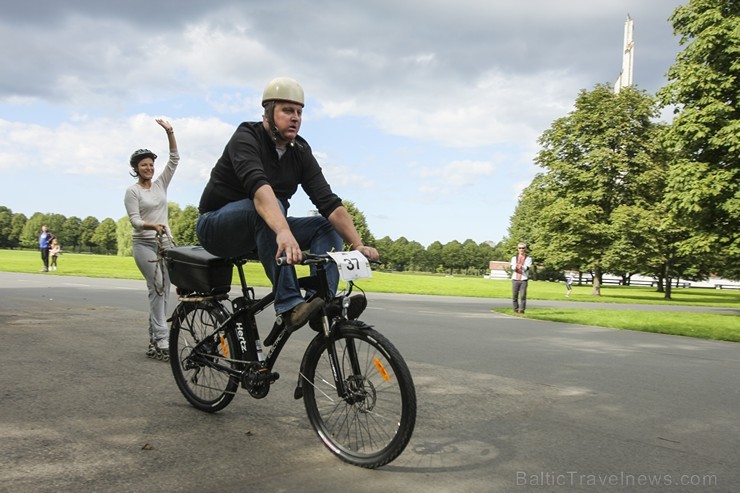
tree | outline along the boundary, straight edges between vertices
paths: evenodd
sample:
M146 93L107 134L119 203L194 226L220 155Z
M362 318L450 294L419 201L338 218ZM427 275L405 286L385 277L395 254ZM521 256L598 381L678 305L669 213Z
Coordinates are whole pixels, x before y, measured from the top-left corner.
M654 137L652 166L643 172L637 177L640 193L634 203L621 205L611 216L614 234L612 243L605 256L605 264L611 273L622 273L626 282L632 273L639 272L652 275L658 278L658 290L665 293L665 299L671 299L671 280L682 275L691 275L695 278L703 278L709 273L707 266L713 255L705 253L697 254L684 246L695 244L695 234L671 208L671 200L666 194L668 171L676 155L663 146L665 132L669 129L664 125L657 125Z
M487 242L479 243L477 250L476 265L477 265L476 269L485 272L489 272L489 261L496 259L496 251L494 247Z
M554 187L549 186L549 182L546 174L538 173L533 180L522 192L514 212L510 220L510 225L508 229L508 237L497 245L497 256L494 260L508 260L513 256L519 243L526 243L530 248L529 254L534 259L542 259L537 250L538 246L536 240L542 219L542 211L548 206L552 205L556 197ZM561 258L558 264L563 268L575 268L575 262ZM558 249L560 255L573 254L573 249ZM553 258L548 262L555 262Z
M11 223L11 243L10 247L13 248L20 246L20 240L25 226L28 220L24 214L18 213L13 215Z
M92 216L88 216L82 221L80 231L80 246L86 246L92 253L93 247L97 245L92 239L95 232L100 223L97 218Z
M526 213L531 217L539 205L529 233L534 238L532 245L536 258L545 259L551 268L574 268L577 264L580 270L590 270L593 277L593 295L600 295L601 278L604 271L604 256L609 248L615 233L611 217L620 205L634 203L641 195L639 176L652 165L655 126L650 119L657 117L657 102L644 92L629 88L614 94L610 85L600 84L591 91L581 91L575 103L575 110L568 115L555 121L550 129L546 130L539 141L542 148L535 161L547 171L538 179L536 190L540 196L528 199L532 202Z
M356 229L364 245L369 246L375 246L375 239L368 226L365 216L356 206L353 202L347 200L343 200L343 204L352 218Z
M491 249L489 253L489 260L503 260L509 257L508 252L505 248L505 243L506 239L502 239L502 240L498 242L491 246Z
M63 229L66 218L64 215L56 213L50 213L48 214L44 214L43 219L44 223L48 226L50 232L59 238L61 234L63 237Z
M466 267L465 262L462 244L458 240L454 240L444 245L442 249L442 262L445 268L448 270L450 275L452 275L456 269L461 269Z
M97 246L105 253L109 253L116 250L116 224L111 218L107 218L100 222L95 230L90 240L92 244Z
M443 268L443 250L444 248L440 241L435 241L427 247L426 252L425 259L425 263L429 272L440 272Z
M74 215L65 220L60 233L59 241L63 248L71 250L80 247L80 237L82 230L82 220Z
M196 231L196 226L199 214L197 208L193 206L187 206L178 216L175 222L170 219L172 234L176 244L181 245L199 245L199 242Z
M488 270L488 264L490 259L488 255L483 253L483 249L482 246L476 243L471 239L467 239L462 245L462 251L464 266L468 271L468 274L480 275L484 271ZM483 244L488 250L488 245Z
M722 251L724 260L718 265L719 273L732 278L740 279L740 103L738 99L740 82L740 3L735 0L689 0L687 4L676 9L670 18L684 48L667 74L669 82L658 94L665 105L676 105L676 116L669 131L667 140L680 158L672 166L669 173L667 195L676 214L698 233L691 243L683 247L703 252Z
M409 241L405 247L405 257L407 262L405 266L405 270L413 270L415 271L420 270L425 263L426 251L422 244L416 241Z
M182 212L178 203L174 202L168 202L168 224L171 225L177 222Z
M0 248L12 248L11 232L12 234L12 218L13 214L11 209L0 205Z
M659 269L656 265L649 265L651 270L647 270L650 261L655 253L655 248L662 238L658 238L656 224L652 222L654 218L650 211L636 205L621 205L611 215L614 233L611 244L603 256L603 263L606 270L613 274L621 275L623 283L627 284L633 274L640 272L645 273L657 273Z
M117 256L133 256L132 235L132 229L133 229L128 216L122 216L116 223Z
M45 224L44 213L36 212L25 222L20 238L20 246L26 248L39 249L39 236L41 232L41 227Z
M397 260L394 254L394 241L388 236L386 236L376 241L375 247L378 251L380 255L380 260L384 268L394 269L394 264Z
M409 258L407 248L409 242L405 237L401 236L392 243L387 253L387 259L392 269L400 271L408 270Z

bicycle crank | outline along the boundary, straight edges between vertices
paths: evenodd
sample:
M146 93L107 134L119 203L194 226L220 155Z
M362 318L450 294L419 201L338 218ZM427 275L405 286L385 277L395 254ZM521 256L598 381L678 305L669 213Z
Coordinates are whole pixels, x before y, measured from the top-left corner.
M280 376L278 372L272 372L258 364L251 364L242 375L241 382L242 387L247 390L252 397L257 398L264 398L269 392L271 384L278 380Z

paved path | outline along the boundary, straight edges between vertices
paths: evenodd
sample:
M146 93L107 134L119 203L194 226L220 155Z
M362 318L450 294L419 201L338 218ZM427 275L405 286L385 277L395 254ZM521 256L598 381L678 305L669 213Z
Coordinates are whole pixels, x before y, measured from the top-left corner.
M366 317L395 343L409 363L416 384L419 407L416 431L407 450L390 465L374 472L345 465L325 450L309 427L302 402L291 399L296 370L311 331L299 330L285 348L277 369L283 375L265 400L253 400L242 391L228 408L212 416L190 408L176 388L167 365L143 357L146 324L145 291L141 282L0 273L0 492L242 492L368 492L655 491L740 491L740 472L736 457L740 444L739 344L537 321L490 312L501 300L372 294Z

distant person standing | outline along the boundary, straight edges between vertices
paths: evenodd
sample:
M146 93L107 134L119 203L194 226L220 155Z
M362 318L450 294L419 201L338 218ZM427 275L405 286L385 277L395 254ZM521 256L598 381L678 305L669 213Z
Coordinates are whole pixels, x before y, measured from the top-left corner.
M157 179L153 181L155 155L150 149L138 149L130 157L131 175L137 178L137 182L127 189L124 200L126 209L133 228L132 235L133 256L137 266L146 280L149 300L149 332L150 340L147 357L169 360L168 348L167 307L170 285L167 269L158 260L158 250L161 244L164 249L172 246L168 236L168 214L167 189L179 162L179 155L173 128L169 123L161 119L155 121L166 131L169 145L169 161Z
M569 298L571 294L572 290L572 286L573 278L574 277L573 272L569 272L566 278L566 290L567 288L566 298Z
M518 252L511 260L512 278L512 284L513 304L514 312L524 314L526 307L526 301L528 278L528 272L532 264L532 259L526 253L526 243L519 243L517 248Z
M61 248L56 238L54 238L51 243L51 248L50 246L49 254L51 258L51 262L49 268L50 270L57 271L57 259L60 253Z
M41 229L41 233L39 237L39 248L41 252L41 258L44 266L41 272L48 272L49 268L49 253L52 241L55 237L52 233L48 231L48 227L46 225L42 225Z

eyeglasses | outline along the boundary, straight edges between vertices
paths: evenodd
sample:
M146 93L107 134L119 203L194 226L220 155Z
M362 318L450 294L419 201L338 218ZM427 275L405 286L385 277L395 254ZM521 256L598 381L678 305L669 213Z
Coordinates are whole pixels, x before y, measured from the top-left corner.
M518 247L518 249L523 250L527 249L525 248L527 247Z

